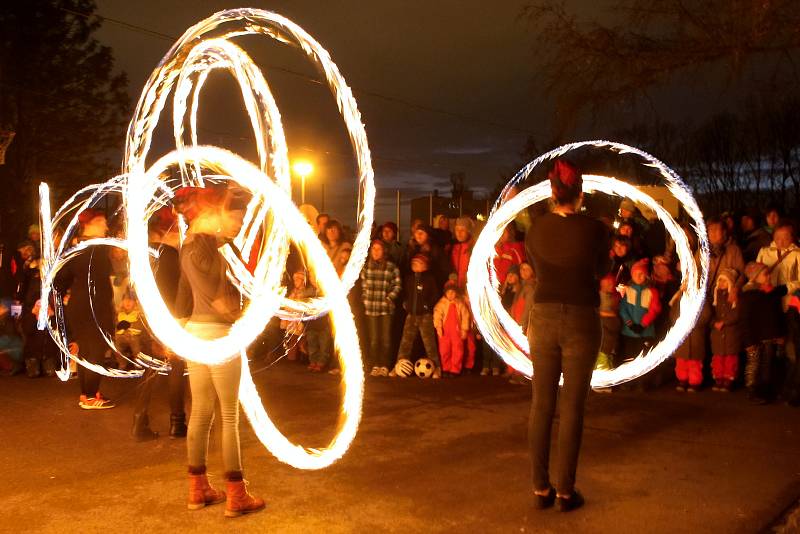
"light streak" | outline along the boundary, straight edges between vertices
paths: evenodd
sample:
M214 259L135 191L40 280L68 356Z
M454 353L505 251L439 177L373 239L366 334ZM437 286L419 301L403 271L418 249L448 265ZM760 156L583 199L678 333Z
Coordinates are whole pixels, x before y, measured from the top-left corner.
M610 370L594 370L592 381L593 387L608 387L634 379L653 369L672 354L692 330L702 309L708 282L709 246L702 214L689 189L674 171L652 156L633 147L608 141L588 141L565 145L543 155L526 165L504 188L474 246L468 270L467 285L472 310L477 326L489 344L510 366L529 377L533 374L533 366L528 354L528 342L520 327L503 308L498 292L499 285L494 268L495 245L507 225L512 222L518 213L532 204L550 198L552 193L549 182L545 180L529 187L514 196L510 194L541 163L557 158L580 147L591 146L608 149L621 154L635 154L644 160L646 165L659 171L671 193L675 196L691 219L698 236L700 264L698 270L686 235L677 223L658 202L632 185L610 177L583 175L583 191L587 193L597 192L629 198L652 209L675 242L677 254L680 260L681 274L686 286L680 298L680 316L661 341L629 362Z
M75 255L100 244L126 249L130 267L130 278L150 330L158 341L180 357L211 366L239 356L243 359L240 393L242 407L263 444L280 460L303 469L317 469L328 466L343 455L354 438L360 421L364 382L359 344L352 314L348 307L347 294L357 279L368 252L375 196L374 175L365 131L355 99L326 50L299 26L276 13L255 9L234 9L219 12L189 28L167 53L146 84L128 129L123 174L105 183L90 186L73 195L51 220L49 193L46 183L40 189L43 238L42 305L39 328L47 327L63 354L69 355L63 329L47 320L47 299L59 269ZM279 110L262 73L243 50L228 39L248 34L262 34L302 50L321 72L329 86L347 128L356 158L360 195L358 199L358 231L350 259L340 280L319 239L291 200L288 152ZM228 263L227 275L246 299L242 314L223 337L205 340L191 334L170 313L156 285L149 259L154 252L148 248L148 221L158 208L169 204L176 190L183 186L203 187L208 180L233 182L251 194L241 229L232 242L242 255L238 256L228 244L219 250ZM329 313L334 333L334 346L342 372L342 402L336 434L325 448L311 449L292 443L270 422L250 375L245 351L274 315L287 320L306 320ZM258 166L220 148L198 145L197 114L201 89L213 69L226 69L237 81L256 140ZM125 239L95 238L70 246L80 213L109 193L123 194L126 228ZM291 241L306 255L323 296L300 301L286 297L281 281ZM169 95L173 94L173 132L176 148L151 164L147 163L152 138ZM108 376L123 377L140 376L141 369L130 371L107 369L71 355L82 366ZM251 275L239 258L247 258L258 242L258 261ZM166 364L142 354L135 363L164 371ZM54 227L67 226L57 246L53 243ZM179 170L180 179L164 180L174 168ZM63 310L57 297L56 314L63 324ZM181 239L186 235L185 221L179 220ZM65 364L59 375L65 381L69 374Z

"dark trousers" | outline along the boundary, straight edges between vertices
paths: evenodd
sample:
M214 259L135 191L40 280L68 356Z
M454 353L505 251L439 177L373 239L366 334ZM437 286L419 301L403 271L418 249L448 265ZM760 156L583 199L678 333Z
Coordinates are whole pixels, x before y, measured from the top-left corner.
M167 376L168 384L168 392L171 415L176 416L185 415L185 410L184 404L185 396L185 379L184 375L186 368L186 362L181 358L176 357L170 360L171 368ZM154 386L158 376L156 372L150 369L146 369L142 377L134 407L134 414L139 415L148 413L150 403Z
M577 465L582 437L584 408L601 340L601 327L597 310L592 307L545 303L537 303L533 309L529 328L532 328L531 352L533 363L533 399L529 423L529 434L534 490L544 490L550 486L549 467L552 425L558 398L559 406L558 454L555 484L558 494L571 494L574 489ZM559 394L559 381L563 372L564 383Z
M373 316L367 315L366 319L368 346L368 358L367 362L369 366L380 367L391 367L393 363L392 358L391 344L392 338L392 315L381 315Z
M89 362L94 364L103 365L105 361L105 353L108 347L104 339L97 334L90 332L77 332L72 340L78 344L78 352L80 357ZM77 373L81 390L81 394L91 398L96 396L99 391L99 387L101 379L101 375L88 369L82 365L77 364Z

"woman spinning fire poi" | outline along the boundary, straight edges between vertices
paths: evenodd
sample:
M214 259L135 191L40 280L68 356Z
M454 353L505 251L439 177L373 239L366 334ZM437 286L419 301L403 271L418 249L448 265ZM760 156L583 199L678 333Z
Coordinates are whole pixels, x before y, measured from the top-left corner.
M226 277L227 263L217 248L235 236L241 227L243 212L230 206L231 194L218 187L188 188L177 190L175 201L177 211L183 215L189 224L187 235L180 252L181 281L178 296L178 313L188 319L185 325L186 331L205 339L212 339L224 336L241 313L239 292ZM227 492L226 517L233 517L263 509L265 504L262 499L251 496L247 491L243 478L239 434L239 386L242 367L241 356L217 365L206 365L187 361L192 401L187 440L190 487L188 505L190 511L226 501L226 493L213 488L209 483L206 472L208 442L217 399L219 399L222 422L222 450Z

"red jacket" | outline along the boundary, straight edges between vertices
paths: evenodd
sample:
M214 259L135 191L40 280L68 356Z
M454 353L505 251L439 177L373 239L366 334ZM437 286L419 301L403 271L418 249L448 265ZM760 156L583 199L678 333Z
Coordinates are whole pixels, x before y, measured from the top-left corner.
M504 284L508 271L512 265L520 265L525 259L525 252L524 243L520 242L508 242L496 245L495 249L497 254L494 260L494 265L499 283Z
M457 283L460 288L466 287L468 265L470 260L473 244L470 240L465 242L460 242L453 245L451 251L451 263L453 268L453 272L457 274Z

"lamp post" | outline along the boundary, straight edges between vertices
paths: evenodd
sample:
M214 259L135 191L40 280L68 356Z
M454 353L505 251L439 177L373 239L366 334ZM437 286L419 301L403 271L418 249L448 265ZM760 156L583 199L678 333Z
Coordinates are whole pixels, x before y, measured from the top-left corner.
M305 204L305 183L306 177L310 175L313 171L313 166L310 162L303 160L298 160L294 162L292 167L294 171L301 179L301 204Z

